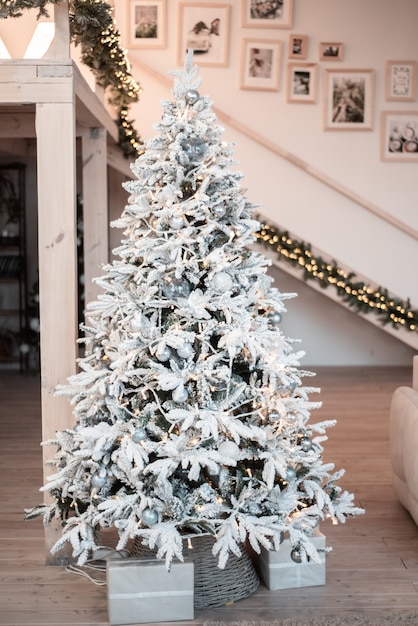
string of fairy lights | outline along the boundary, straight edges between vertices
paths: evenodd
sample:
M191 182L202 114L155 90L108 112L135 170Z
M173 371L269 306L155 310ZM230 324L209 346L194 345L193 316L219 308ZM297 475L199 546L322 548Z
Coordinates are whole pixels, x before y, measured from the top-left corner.
M125 156L130 157L136 157L141 153L142 147L141 139L129 117L129 111L131 104L138 101L141 87L131 74L130 67L126 52L121 46L121 37L113 17L113 7L105 0L68 0L71 40L76 46L80 46L82 62L88 66L94 74L99 85L108 90L110 94L109 103L116 108L119 133L119 144ZM0 19L11 17L20 17L25 9L38 9L38 17L48 16L46 4L58 4L63 0L0 0Z
M261 230L255 234L257 240L280 258L303 270L305 280L314 280L324 288L333 287L337 292L338 296L352 308L361 313L372 313L378 316L383 325L390 324L397 329L401 327L413 332L417 332L418 326L418 311L411 308L409 299L404 301L389 294L387 290L381 287L374 287L356 279L355 274L339 267L335 261L330 262L312 253L311 246L305 242L297 240L286 231L262 221Z

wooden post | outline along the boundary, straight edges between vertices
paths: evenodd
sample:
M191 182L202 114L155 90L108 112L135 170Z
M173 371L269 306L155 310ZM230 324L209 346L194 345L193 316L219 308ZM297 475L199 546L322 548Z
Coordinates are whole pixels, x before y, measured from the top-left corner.
M68 0L63 1L54 5L55 36L53 44L51 47L51 56L57 59L67 59L71 57L70 48L70 32L68 10Z
M106 132L104 128L91 128L86 130L82 137L83 183L83 216L84 252L85 304L96 299L98 294L102 291L92 280L102 274L101 266L108 261L108 195L107 172L107 155Z
M54 396L57 384L66 383L69 375L75 372L76 363L77 311L76 218L76 163L75 140L75 107L73 102L63 103L38 103L36 107L36 117L38 188L39 272L41 367L42 440L55 439L55 433L73 424L72 408L67 398ZM56 564L56 557L50 554L50 549L60 535L58 523L47 528L45 534L46 560L48 564ZM43 446L44 480L52 470L44 464L55 454L55 446Z

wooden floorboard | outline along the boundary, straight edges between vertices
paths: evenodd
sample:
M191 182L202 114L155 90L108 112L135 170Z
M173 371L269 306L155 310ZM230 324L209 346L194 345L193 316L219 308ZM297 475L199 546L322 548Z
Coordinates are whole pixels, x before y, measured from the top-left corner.
M377 616L393 612L416 612L417 618L410 625L418 624L418 529L407 512L397 501L392 487L389 454L389 408L392 395L397 386L412 384L412 368L352 368L315 368L316 377L305 382L321 388L320 394L312 394L311 400L321 400L323 406L312 413L312 420L337 419L336 427L328 430L329 439L325 444L324 459L347 471L340 484L356 495L356 503L366 508L366 514L336 526L323 524L321 528L333 550L327 558L325 586L269 592L262 584L251 596L232 605L208 610L195 610L195 620L183 624L199 626L207 619L228 622L240 620L271 620L288 617L360 614ZM0 481L0 594L0 624L4 626L108 626L106 589L57 567L45 566L43 529L41 520L24 522L23 510L40 502L39 488L42 483L40 380L36 377L0 372L0 426L1 430Z

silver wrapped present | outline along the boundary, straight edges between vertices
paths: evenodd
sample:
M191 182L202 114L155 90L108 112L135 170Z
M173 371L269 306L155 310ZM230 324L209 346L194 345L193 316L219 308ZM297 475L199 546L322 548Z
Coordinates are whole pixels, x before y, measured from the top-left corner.
M107 581L108 613L110 625L134 624L156 622L181 621L194 619L194 566L192 561L178 562L173 562L169 572L163 560L137 558L128 558L119 560L108 559L107 564Z
M321 563L317 563L313 561L309 561L297 563L291 558L292 547L289 539L284 539L279 550L273 551L262 548L260 555L253 555L254 563L259 575L266 587L270 590L275 590L316 586L324 585L326 580L326 553L320 552ZM312 541L317 550L325 549L326 541L325 536L316 529Z

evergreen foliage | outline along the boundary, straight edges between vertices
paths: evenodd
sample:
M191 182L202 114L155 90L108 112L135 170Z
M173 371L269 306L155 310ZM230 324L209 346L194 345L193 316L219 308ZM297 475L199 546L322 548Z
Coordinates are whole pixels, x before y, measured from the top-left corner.
M132 168L136 179L125 184L131 199L114 226L123 229L124 239L115 253L118 258L104 268L104 275L96 280L104 292L87 307L86 353L79 361L80 371L57 391L71 398L76 422L73 428L57 433L53 463L56 470L42 490L50 492L55 502L28 511L28 518L43 514L47 523L55 516L63 521L62 536L53 549L58 550L69 540L81 565L100 542L100 528L116 527L120 538L118 549L125 547L130 539L138 538L169 563L175 558L183 559L183 540L186 535L209 533L215 536L214 552L223 568L230 552L240 555L241 545L247 538L254 550L278 548L284 532L304 558L319 559L311 538L317 523L329 517L336 523L363 512L353 504L353 495L337 486L343 472L322 461L323 442L333 421L310 423L310 412L321 405L308 397L319 389L302 385L302 378L313 374L300 369L301 352L294 352L294 343L279 330L288 294L281 294L267 274L268 261L260 253L247 249L260 225L252 216L255 206L247 200L241 184L242 174L232 169L232 147L224 142L208 97L199 95L200 79L190 51L183 71L174 72L174 101L163 101L163 114L155 137L148 141Z

